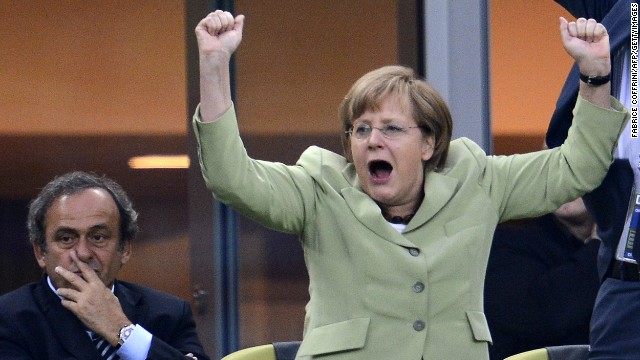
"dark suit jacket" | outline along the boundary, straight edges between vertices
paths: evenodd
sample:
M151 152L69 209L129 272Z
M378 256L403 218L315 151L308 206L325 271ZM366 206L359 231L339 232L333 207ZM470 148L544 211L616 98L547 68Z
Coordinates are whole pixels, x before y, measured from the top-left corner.
M610 267L624 224L631 187L633 180L633 174L627 161L617 159L611 167L607 176L600 187L584 197L585 203L598 224L599 235L603 241L599 256L598 265L600 276L604 278L606 271ZM611 51L613 56L624 44L630 40L630 3L638 1L622 0L556 0L556 2L565 8L575 17L593 18L601 22L607 29L610 37ZM550 122L546 137L547 145L551 148L561 145L564 141L572 121L572 110L575 104L579 88L579 68L574 64L557 101L556 108Z
M599 286L599 280L596 265L599 241L593 240L585 244L570 234L551 214L538 218L500 224L496 230L490 254L485 281L485 312L493 340L489 350L491 359L500 360L517 353L548 346L574 344L589 344L589 322Z
M21 359L42 360L61 360L68 359L97 360L101 359L82 324L75 315L62 306L59 298L50 290L45 277L42 281L26 285L0 297L0 359L7 360ZM186 353L192 352L199 360L208 359L198 339L189 304L178 298L152 289L118 280L115 287L115 293L119 300L127 317L134 323L139 324L154 335L147 359L182 359Z

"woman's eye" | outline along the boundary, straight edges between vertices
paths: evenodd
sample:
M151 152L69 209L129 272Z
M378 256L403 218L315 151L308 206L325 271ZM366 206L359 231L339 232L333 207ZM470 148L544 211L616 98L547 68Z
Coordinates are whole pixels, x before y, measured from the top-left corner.
M400 133L404 132L404 128L400 126L396 125L388 125L386 128L386 132L389 133Z
M371 129L371 127L367 125L359 125L354 127L354 130L356 134L366 134L370 133Z

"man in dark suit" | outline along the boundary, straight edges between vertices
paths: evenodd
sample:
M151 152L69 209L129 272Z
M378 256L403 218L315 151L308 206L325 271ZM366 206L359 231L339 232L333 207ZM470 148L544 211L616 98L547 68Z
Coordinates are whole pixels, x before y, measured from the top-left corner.
M591 323L590 342L591 348L590 359L637 359L640 353L640 287L637 265L618 261L615 254L623 231L633 184L639 181L638 170L638 139L631 139L630 128L626 128L620 137L615 160L601 186L583 198L586 204L597 223L599 235L602 241L598 258L598 269L602 282L596 301ZM628 62L630 57L630 24L631 4L638 1L622 0L555 0L576 17L594 18L606 27L610 38L612 62L612 95L628 106L630 88L628 82L630 75ZM559 146L565 139L572 117L571 112L577 98L579 71L574 64L560 95L547 134L546 140L549 147Z
M594 237L594 223L580 197L572 202L565 204L555 212L536 218L503 223L496 228L488 263L485 281L485 312L493 340L489 350L491 360L500 360L517 353L549 346L576 344L589 344L589 322L600 283L596 267L596 260L600 241Z
M137 214L123 189L114 181L82 172L73 172L56 178L44 187L29 209L28 228L36 259L45 274L40 282L26 285L0 297L0 359L135 359L208 359L198 339L189 304L176 297L116 279L120 269L131 257L131 243L138 231Z

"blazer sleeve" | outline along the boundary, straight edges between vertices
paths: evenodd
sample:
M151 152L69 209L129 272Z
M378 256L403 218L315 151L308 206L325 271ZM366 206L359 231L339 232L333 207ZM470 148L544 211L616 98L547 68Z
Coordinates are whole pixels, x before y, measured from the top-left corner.
M573 200L594 189L600 184L613 160L613 153L620 133L624 128L629 112L615 99L611 98L612 110L601 108L579 98L574 111L574 121L567 138L563 145L557 148L525 154L503 157L491 157L483 181L497 207L501 221L530 217L536 217L554 210L564 203Z
M305 218L311 216L305 212L310 210L309 202L313 202L314 184L307 172L300 166L288 166L281 163L256 160L249 157L240 138L234 107L231 107L218 121L211 123L200 122L199 110L197 110L192 121L197 140L201 170L207 186L218 200L232 207L244 215L272 229L300 235L304 229Z

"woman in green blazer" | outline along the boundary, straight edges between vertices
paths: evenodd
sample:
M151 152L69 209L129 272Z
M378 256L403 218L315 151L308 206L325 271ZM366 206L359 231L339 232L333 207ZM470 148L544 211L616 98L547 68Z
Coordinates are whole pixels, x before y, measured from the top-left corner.
M410 69L398 66L383 67L360 78L348 93L340 108L345 157L314 146L306 150L294 166L249 159L240 138L230 91L229 60L241 41L244 17L217 10L201 21L196 28L200 57L201 103L194 117L194 127L199 143L200 163L206 183L218 199L268 227L300 236L310 279L310 293L302 343L296 359L488 359L487 344L491 339L483 311L483 282L492 236L497 222L547 213L599 185L611 161L615 143L627 117L626 109L609 96L609 83L599 85L582 83L572 132L562 148L506 157L487 156L476 144L466 138L451 141L451 115L442 98L424 81L416 78ZM570 23L561 18L561 34L568 53L575 58L584 74L592 77L610 74L608 36L603 26L583 19Z

